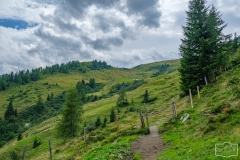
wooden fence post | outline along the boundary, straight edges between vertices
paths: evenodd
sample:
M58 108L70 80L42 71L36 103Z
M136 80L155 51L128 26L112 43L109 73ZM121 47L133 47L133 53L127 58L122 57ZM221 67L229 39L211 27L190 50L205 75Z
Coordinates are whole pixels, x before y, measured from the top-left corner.
M84 147L86 147L86 127L84 127Z
M148 129L150 129L149 124L148 118L147 111L145 103L144 102L145 113L147 124Z
M173 98L172 100L172 118L175 119L176 112L174 103L175 103Z
M52 151L51 142L49 138L49 146L50 156L50 160L52 160Z
M142 126L142 128L145 128L144 119L143 118L141 108L140 110L140 118Z
M118 116L118 110L116 110L116 117L117 129L117 133L119 133L119 129Z
M193 107L193 103L192 96L191 89L189 89L190 98L192 109Z
M208 85L207 79L206 76L204 77L206 85Z
M26 159L25 158L25 156L26 148L25 148L22 153L22 160Z
M200 100L200 95L199 86L197 86L198 97Z

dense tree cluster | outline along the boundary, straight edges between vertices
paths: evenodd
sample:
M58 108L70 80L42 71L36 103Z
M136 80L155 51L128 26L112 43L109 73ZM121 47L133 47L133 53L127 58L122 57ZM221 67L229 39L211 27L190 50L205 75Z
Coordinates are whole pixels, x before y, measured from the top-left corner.
M179 70L181 75L181 89L186 95L189 89L197 88L196 86L204 84L204 76L210 81L214 80L219 73L220 68L226 68L227 64L228 57L226 51L226 36L222 32L226 25L222 19L221 20L221 15L213 5L208 7L205 6L206 2L205 0L191 0L189 3L189 8L186 12L187 18L186 26L183 26L183 30L184 38L180 40L183 42L180 46L180 53L182 57L180 61L181 65Z
M26 71L24 70L17 72L16 73L12 72L9 74L4 74L0 76L0 91L4 91L5 90L11 85L14 83L17 84L25 84L30 82L31 81L36 81L40 79L44 75L52 74L57 73L63 73L67 74L72 71L79 71L83 73L90 69L95 70L104 69L104 68L108 69L113 67L107 64L107 63L103 61L103 62L95 60L89 63L87 62L71 61L65 64L63 63L59 65L60 64L51 65L53 66L47 66L44 68L41 67L36 69L32 69L31 71L27 70Z
M104 60L103 62L101 61L93 60L90 66L88 67L92 70L97 70L104 69L108 69L112 68L112 66L107 64Z
M164 73L167 69L167 67L168 69L170 65L166 63L158 66L151 67L150 70L158 70L158 71L154 73L151 77L156 77Z
M129 83L121 82L123 83L118 83L114 85L110 88L110 92L109 93L111 94L120 92L124 87L125 92L126 91L128 91L133 90L137 88L146 82L142 79L143 80L134 80L133 83Z
M57 115L60 113L60 110L65 101L65 91L59 95L55 97L53 93L52 92L50 98L48 101L44 102L41 95L39 93L38 98L36 104L27 108L19 113L17 113L17 109L14 109L13 105L14 99L10 99L10 101L5 112L3 121L0 117L0 146L4 145L6 142L12 139L17 136L18 136L18 140L22 139L21 133L25 131L28 127L23 127L26 123L31 124L32 127L34 124L38 124L47 119Z
M91 102L94 101L98 100L98 97L97 96L89 95L91 96L86 96L86 94L91 93L97 92L101 90L103 88L104 84L100 83L96 83L95 78L90 78L89 82L87 84L83 78L82 81L77 82L76 87L76 88L81 99L83 103L85 103L91 101Z

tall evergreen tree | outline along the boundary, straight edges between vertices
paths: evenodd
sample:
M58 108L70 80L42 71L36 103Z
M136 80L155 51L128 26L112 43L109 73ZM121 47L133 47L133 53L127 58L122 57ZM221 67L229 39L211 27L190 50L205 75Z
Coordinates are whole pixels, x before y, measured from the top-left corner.
M44 110L45 106L41 95L40 93L38 96L38 99L36 105L36 110L39 114L40 113Z
M236 33L234 34L234 38L232 46L233 53L235 53L237 51L238 47L238 37Z
M110 122L115 122L116 118L116 115L114 109L112 108L110 116Z
M83 102L86 100L86 93L85 88L82 82L79 81L76 85L76 88L80 97Z
M119 93L119 96L117 102L117 106L127 106L129 104L127 98L126 92L124 88L124 86Z
M223 29L227 26L221 18L221 15L219 11L212 5L212 7L210 8L206 22L206 36L201 38L201 46L200 50L201 52L199 60L202 67L202 74L206 76L208 79L210 81L215 78L216 75L219 71L220 67L224 68L226 65L228 58L228 56L226 52L224 52L225 48L224 39L224 34L222 33Z
M62 118L60 124L58 125L59 135L65 137L74 137L77 135L77 131L79 127L83 111L82 112L82 108L80 105L80 101L77 90L76 89L72 89L67 92L66 106L63 108L62 115L63 113Z
M186 12L187 18L186 26L183 26L183 32L185 38L181 39L182 43L179 49L182 57L180 61L181 66L179 70L181 77L181 83L180 87L183 92L187 95L189 89L192 89L199 85L204 84L204 77L209 78L214 75L217 70L220 66L224 65L226 57L225 53L223 51L224 47L223 40L224 34L223 36L222 31L226 26L222 20L221 16L213 5L209 12L209 7L205 7L206 0L190 0L189 4L189 8ZM193 89L193 94L197 93Z
M4 115L4 119L8 121L13 122L16 116L16 113L13 107L12 100L11 100L8 105L7 110L6 110Z
M146 88L145 94L143 96L143 102L145 103L149 102L149 94L147 89Z

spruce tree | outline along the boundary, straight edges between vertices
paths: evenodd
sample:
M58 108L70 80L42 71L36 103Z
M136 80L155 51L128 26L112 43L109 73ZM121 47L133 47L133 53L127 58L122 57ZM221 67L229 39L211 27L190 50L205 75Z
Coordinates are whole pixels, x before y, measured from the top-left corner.
M112 108L110 116L110 122L115 122L116 118L116 115L114 109Z
M187 18L186 26L183 26L183 32L185 38L181 39L182 43L179 49L182 57L180 61L181 66L179 70L181 76L180 78L181 82L180 87L184 94L188 94L188 90L196 88L196 86L203 85L205 84L204 77L206 76L208 80L212 80L214 78L220 67L226 65L227 56L224 50L223 34L222 31L226 26L221 18L220 14L213 5L210 10L205 6L206 0L190 0L189 4L189 8L186 12ZM196 90L192 90L194 95L196 92Z
M66 105L63 109L62 114L62 118L58 126L59 136L66 137L74 137L77 135L77 131L79 127L81 120L82 114L83 112L81 104L80 106L80 101L77 90L76 89L72 89L68 91L67 92Z
M96 121L95 124L96 128L100 126L102 124L101 121L100 116L98 116Z
M232 47L233 54L234 53L237 51L238 47L238 37L235 31L233 42Z
M124 88L123 87L119 93L119 96L117 102L117 106L127 106L129 103L127 99L127 97L126 92Z
M221 18L221 15L219 11L212 5L208 13L208 16L206 20L206 36L201 38L201 45L200 50L201 52L199 60L202 67L202 74L206 76L207 77L209 81L214 80L220 69L226 67L226 65L228 58L227 53L223 51L225 51L225 45L223 41L225 36L222 32L225 27L227 26Z
M205 37L207 33L206 32L206 26L207 12L208 8L205 7L205 0L190 0L188 8L190 9L186 11L187 17L187 19L186 26L183 26L183 31L184 37L185 38L181 39L182 43L180 46L179 50L182 57L180 61L181 66L179 70L181 76L180 78L181 82L180 87L182 91L186 94L187 94L189 89L194 88L198 85L203 83L203 77L201 65L199 63L199 57L201 53L200 49L201 47L201 39Z
M40 95L39 93L37 102L36 106L36 110L39 114L40 113L45 109L45 107L41 94Z
M83 102L85 102L86 98L86 93L85 88L82 82L79 81L76 85L76 88L80 97Z
M143 96L143 103L145 103L149 102L149 94L147 89L146 88L145 94Z
M13 107L12 101L11 99L8 105L7 110L6 110L4 115L4 119L10 122L13 122L15 118L16 114L16 113Z

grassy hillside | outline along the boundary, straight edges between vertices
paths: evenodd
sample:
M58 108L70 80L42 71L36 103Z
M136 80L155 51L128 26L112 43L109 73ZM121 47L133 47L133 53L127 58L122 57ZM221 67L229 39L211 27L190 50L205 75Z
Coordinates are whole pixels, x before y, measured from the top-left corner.
M69 74L56 74L50 77L22 86L13 87L6 91L0 93L4 98L1 103L1 114L2 116L8 103L7 98L18 93L19 87L25 90L30 90L24 99L19 98L15 99L18 105L18 111L23 110L36 101L37 94L40 92L45 96L49 93L54 92L55 96L63 91L75 86L78 81L82 79L88 80L94 76L97 82L101 82L105 84L104 88L100 91L94 94L98 95L107 94L113 84L124 82L131 82L135 79L143 79L147 82L136 89L127 92L128 99L131 104L129 106L119 108L119 133L117 130L117 123L109 123L109 116L112 108L116 109L117 94L97 101L88 103L83 106L84 110L84 121L89 125L96 121L98 115L102 120L106 115L108 119L107 125L104 129L100 127L92 131L87 131L87 147L84 149L83 136L83 123L79 132L79 136L73 139L57 139L55 127L61 117L60 115L56 116L41 123L29 129L23 133L23 139L19 141L15 139L0 148L0 157L6 160L10 152L14 151L20 155L25 147L26 149L26 159L49 159L48 139L52 141L53 155L53 159L68 159L72 158L77 159L120 159L129 154L131 141L136 140L139 134L143 133L147 130L138 129L134 126L140 126L139 109L143 109L142 96L147 88L151 98L157 97L157 100L146 105L148 110L150 125L154 124L158 125L160 134L167 146L161 153L158 159L224 159L215 155L215 144L221 144L225 142L230 142L236 144L240 144L239 137L240 131L239 127L240 109L240 90L239 86L240 80L240 68L237 66L217 77L217 81L206 86L200 86L201 99L197 95L193 97L193 102L194 106L192 109L188 96L180 98L179 79L179 74L176 69L179 67L179 60L171 60L173 61L159 62L142 65L129 69L111 69L95 71L90 71L86 73L81 73L73 72ZM174 97L177 114L177 118L171 121L172 113L171 103ZM235 151L224 146L225 150L219 153L225 155L231 154ZM43 143L36 148L32 148L35 137ZM183 123L180 121L186 112L191 116ZM50 84L54 84L58 83L58 87L53 85L50 88L43 84L47 82ZM33 102L25 103L30 97ZM169 64L169 67L164 68L165 64ZM38 90L34 89L36 87L40 88Z
M128 107L120 108L119 119L119 126L120 130L118 134L116 128L116 123L107 123L107 127L102 129L100 128L91 132L88 132L88 136L95 136L101 133L102 137L97 137L98 141L89 139L88 140L88 145L86 149L83 148L83 139L82 134L83 130L81 128L79 137L74 139L70 139L65 142L61 139L57 139L55 135L55 127L61 116L57 116L45 121L40 124L29 129L23 134L23 139L20 141L13 140L1 148L0 149L0 157L8 157L10 152L15 151L20 154L25 147L27 150L26 155L26 159L45 159L49 156L48 151L48 139L51 139L54 155L54 159L63 157L67 158L74 157L77 159L81 158L91 150L93 146L106 144L117 141L124 143L123 146L130 145L130 141L137 138L136 134L142 130L134 130L132 126L139 126L138 109L143 106L141 96L148 88L151 97L157 97L158 99L153 103L148 105L148 109L151 111L150 116L150 122L153 123L158 119L161 112L161 106L155 106L166 101L170 101L173 96L177 96L178 92L169 93L164 90L178 88L178 76L177 72L172 73L179 65L179 60L172 60L174 61L160 62L139 66L131 69L117 69L117 68L94 71L89 71L85 73L72 72L69 74L63 74L59 73L28 84L9 88L8 90L0 93L2 98L0 111L2 117L9 102L7 99L12 96L19 95L13 101L14 108L17 108L19 113L23 111L30 106L36 103L38 93L42 93L43 98L46 102L47 94L53 92L55 96L59 94L63 91L75 86L77 82L83 79L88 80L93 77L95 78L96 82L100 82L105 84L104 88L100 91L94 94L98 95L107 94L113 84L125 82L130 82L136 79L143 79L147 82L135 90L127 92L129 103L133 99L133 104ZM84 105L84 120L89 124L96 121L97 116L101 116L102 121L104 116L107 116L109 122L110 110L116 107L117 95L114 96ZM32 148L33 142L35 138L41 140L42 144L38 147L34 149ZM163 76L151 77L156 73ZM165 68L161 66L166 66L167 63L169 66ZM130 137L126 135L132 135ZM130 112L130 107L132 108Z
M196 95L193 99L194 108L192 108L188 97L181 98L176 103L180 112L178 114L178 118L160 126L159 130L164 139L167 144L167 149L163 151L159 159L175 159L177 156L179 160L192 159L227 159L225 158L234 159L240 159L237 157L227 157L236 154L236 147L229 145L229 142L233 144L240 144L239 136L240 132L239 122L240 116L240 90L239 86L240 82L240 76L239 59L240 51L239 49L235 57L235 66L228 71L223 73L217 77L217 81L209 85L201 87L201 99ZM180 119L187 113L191 116L186 122L182 123ZM217 151L215 154L215 145L217 145ZM226 156L226 157L218 156L214 154Z

